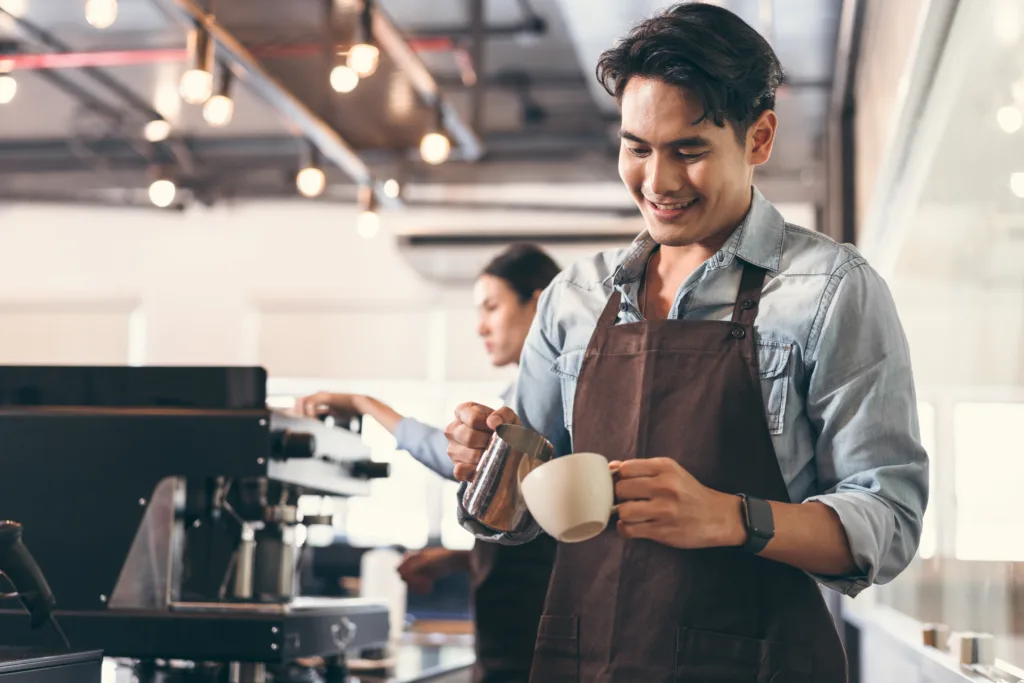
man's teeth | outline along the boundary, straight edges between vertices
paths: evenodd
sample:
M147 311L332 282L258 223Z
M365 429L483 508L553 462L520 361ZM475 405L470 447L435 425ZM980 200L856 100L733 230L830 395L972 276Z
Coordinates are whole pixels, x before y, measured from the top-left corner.
M683 203L664 204L651 202L655 207L661 210L678 210L686 208L690 206L696 202L696 199L692 199Z

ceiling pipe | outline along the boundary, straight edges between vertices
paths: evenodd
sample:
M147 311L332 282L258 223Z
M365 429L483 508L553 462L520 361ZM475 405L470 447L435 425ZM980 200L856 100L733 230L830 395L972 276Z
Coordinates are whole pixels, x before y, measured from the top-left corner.
M4 60L9 63L14 71L120 67L172 62L185 62L189 56L187 50L182 48L162 49L141 49L86 51L65 51L45 53L22 53L5 55ZM251 48L250 52L253 56L265 59L282 59L321 56L324 50L323 44L275 44ZM450 39L439 38L429 38L421 40L409 40L410 46L417 52L452 52L461 50ZM348 44L338 44L332 47L334 52L341 52L349 48Z
M18 53L3 56L15 70L29 70L131 66L184 61L189 57L185 48L141 48L133 49L82 51L65 51L46 53ZM268 59L282 59L321 56L324 50L324 45L311 43L275 44L253 46L249 51L253 56ZM440 37L408 38L408 45L417 53L450 52L466 52L449 38ZM329 47L333 52L345 52L351 45L338 43Z

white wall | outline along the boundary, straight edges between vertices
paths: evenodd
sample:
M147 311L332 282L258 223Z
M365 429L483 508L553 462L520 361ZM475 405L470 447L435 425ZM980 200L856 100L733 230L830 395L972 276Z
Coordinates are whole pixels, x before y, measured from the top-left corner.
M0 213L0 363L263 364L273 376L335 378L355 381L500 382L509 374L491 369L475 335L476 322L469 291L464 284L444 286L418 276L397 249L394 232L444 228L477 230L578 228L623 230L623 222L578 215L418 211L384 214L380 234L367 241L354 232L355 211L344 205L295 201L192 210L183 214L154 211L13 205ZM550 250L563 265L597 248L584 245ZM805 225L814 214L800 205L784 209ZM638 231L641 227L634 219L625 229Z

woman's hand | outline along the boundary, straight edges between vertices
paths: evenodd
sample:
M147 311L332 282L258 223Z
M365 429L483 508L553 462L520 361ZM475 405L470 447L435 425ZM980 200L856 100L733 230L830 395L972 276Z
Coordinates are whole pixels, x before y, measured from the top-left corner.
M339 422L343 422L355 417L362 416L366 411L365 403L366 397L354 394L334 393L323 391L297 399L293 411L297 415L305 417L317 418L324 415L329 415Z

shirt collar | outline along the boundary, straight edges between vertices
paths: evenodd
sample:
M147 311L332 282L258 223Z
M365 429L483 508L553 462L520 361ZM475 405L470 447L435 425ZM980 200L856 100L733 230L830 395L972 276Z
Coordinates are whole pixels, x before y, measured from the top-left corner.
M754 186L751 206L742 222L736 228L720 251L710 259L711 267L719 267L729 264L736 257L772 272L777 272L780 264L785 232L785 221L776 208ZM637 280L642 276L649 257L658 246L646 229L633 242L623 255L612 276L614 284L619 285Z

